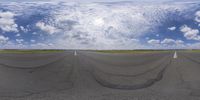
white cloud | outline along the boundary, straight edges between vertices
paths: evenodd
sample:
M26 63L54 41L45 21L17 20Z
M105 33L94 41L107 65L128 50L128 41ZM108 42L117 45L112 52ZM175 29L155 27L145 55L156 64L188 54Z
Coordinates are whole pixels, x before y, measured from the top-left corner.
M26 32L26 28L31 29L33 24L36 26L38 30L31 30L31 36L34 35L33 37L40 37L34 40L40 39L41 43L38 44L30 39L28 42L31 42L31 45L35 43L34 47L52 47L49 43L53 42L55 48L86 48L86 49L90 48L94 49L98 48L102 49L123 48L131 49L138 48L145 48L146 44L141 43L140 38L152 32L157 29L159 25L162 25L165 20L168 20L166 16L167 14L177 12L184 10L184 7L189 8L184 5L180 5L162 4L158 5L150 4L142 4L116 3L112 4L100 3L64 3L60 3L56 4L52 3L49 5L48 3L44 4L40 4L34 3L30 4L23 4L15 3L13 8L12 5L10 11L14 11L18 16L18 12L22 13L23 18L32 18L33 15L36 16L39 14L39 18L42 18L37 21L37 19L33 21L38 23L31 23L30 27L19 27L19 30ZM149 44L157 44L161 45L161 40L151 40L147 39ZM43 32L50 35L46 40L45 35L40 33ZM20 9L15 10L17 5ZM54 34L58 32L60 34ZM158 33L156 36L159 37ZM27 35L22 35L22 37Z
M37 48L44 49L59 49L59 48L50 43L38 43L34 44L31 44L29 48L33 48L33 49Z
M18 37L21 36L19 33L14 36Z
M152 39L146 42L148 42L148 43L153 45L158 44L160 44L160 40Z
M25 40L23 39L16 39L16 42L20 44Z
M174 44L175 42L175 40L166 38L166 40L165 38L162 42L161 40L161 44Z
M52 26L48 25L43 22L37 22L36 25L38 28L50 35L54 34L54 33L58 32L58 29Z
M191 44L192 43L187 44L188 49L200 49L200 42L196 42L198 43L193 43Z
M161 44L174 45L183 44L185 42L181 40L176 40L168 38L165 38L165 39L161 41Z
M38 33L34 32L31 34L35 35Z
M22 26L20 26L21 31L26 32L30 31Z
M30 41L33 43L37 41L32 39Z
M184 44L184 41L180 40L176 40L175 43L178 44Z
M3 44L8 43L6 42L10 39L7 37L3 37L5 36L0 35L0 44Z
M189 40L200 40L199 30L197 29L193 29L187 26L188 25L184 25L180 27L180 31L183 32L185 38Z
M162 40L154 39L148 40L147 43L150 44L150 47L160 49L166 49L169 48L167 49L172 48L178 48L176 49L185 48L186 47L184 43L184 41L180 40L175 40L170 38L166 38Z
M92 3L87 4L77 4L71 7L74 9L65 8L68 6L68 4L63 4L63 7L59 7L62 8L55 11L57 12L53 12L52 16L54 16L50 23L51 23L60 29L64 29L61 31L65 34L54 40L60 45L67 43L67 46L71 45L75 45L77 47L83 47L87 48L87 46L91 47L93 46L100 47L104 47L116 48L122 46L124 46L132 41L132 45L135 45L135 49L139 44L140 46L139 42L135 42L130 39L134 38L139 39L139 37L144 36L149 32L147 31L152 31L158 26L165 20L165 14L168 14L168 12L175 12L174 8L181 12L183 6L171 5L164 5L162 4L157 6L153 5L127 4L115 4L107 6L106 4Z
M200 11L197 11L195 14L195 21L200 23Z
M102 27L105 23L103 19L101 18L96 18L93 22L94 25L98 27Z
M167 28L172 31L176 30L176 27L174 26Z
M2 31L7 32L18 32L17 28L18 26L15 22L14 18L15 14L11 12L7 11L8 12L0 12L0 27Z

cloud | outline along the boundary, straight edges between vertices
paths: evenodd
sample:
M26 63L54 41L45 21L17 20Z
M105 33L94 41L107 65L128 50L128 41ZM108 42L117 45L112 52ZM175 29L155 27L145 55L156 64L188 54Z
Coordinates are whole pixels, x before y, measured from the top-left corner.
M29 31L29 30L25 28L22 26L20 26L21 31L25 32L25 33Z
M18 32L17 26L18 28L18 26L15 22L14 18L15 14L11 12L7 11L8 12L0 12L0 27L2 31L7 32Z
M19 33L14 36L18 37L21 36Z
M174 44L175 42L175 40L166 38L166 40L165 38L162 42L161 40L161 44Z
M54 45L50 43L34 43L36 44L32 44L27 48L32 49L38 48L43 49L60 49Z
M174 26L167 28L172 31L176 30L176 27Z
M20 44L25 40L23 39L16 39L16 42Z
M160 44L160 40L152 39L148 41L148 43L153 45L158 44Z
M188 43L187 46L188 49L200 49L200 42L196 42L198 43Z
M10 39L7 37L3 37L5 36L0 35L0 43L1 45L7 43L7 41Z
M30 41L33 43L37 41L32 39Z
M43 31L50 35L53 35L54 33L58 32L58 28L57 30L55 27L48 25L43 22L37 22L36 24L36 28L37 27Z
M83 3L88 2L86 3L90 2L88 3L95 2L119 2L128 1L126 0L108 0L110 1L106 0L1 0L0 2L42 2L40 1L46 2L50 2L48 1L55 2L61 2L59 1L66 2L85 2ZM156 0L128 0L131 2L132 1L137 3L144 2L148 3L151 2L157 2L155 3L160 2L175 2L174 0L158 0L160 1ZM191 1L185 0L176 0L176 2L193 2L192 3L194 2L198 2L198 0L189 0Z
M153 45L157 44L156 45L158 44L163 45L161 44L173 45L182 44L185 42L181 40L176 40L168 38L166 38L162 40L155 39L151 39L146 42Z
M195 21L200 23L200 11L197 11L195 14Z
M180 27L180 31L183 32L185 38L189 40L200 40L199 30L197 29L193 29L187 26L188 25L184 25Z
M150 44L157 44L161 46L165 45L160 42L166 42L170 40L162 40L159 38L166 38L161 34L156 34L158 40L154 39L146 41L149 44L145 45L143 38L147 36L151 37L156 35L152 33L157 32L158 28L172 17L170 14L174 14L173 18L178 13L184 11L190 7L184 5L158 4L160 5L151 4L140 4L117 2L119 3L64 3L66 2L58 3L28 3L24 2L22 3L4 4L3 8L4 7L10 11L14 12L14 15L17 15L16 20L19 26L18 29L21 30L17 34L16 38L24 39L23 43L27 43L27 47L29 47L28 42L31 48L37 48L41 47L52 48L64 48L70 49L74 48L85 49L120 49L124 48L128 49L143 48L148 48ZM179 44L184 41L175 40L174 44ZM169 28L170 30L174 30L177 28L174 26ZM10 46L19 45L16 43L14 43ZM25 34L20 34L20 32L24 33ZM16 5L18 9L16 9Z
M184 41L180 40L176 40L175 43L178 44L184 44Z
M73 47L81 47L85 48L92 47L97 48L95 47L115 48L120 47L125 48L125 45L131 43L136 47L139 45L145 45L138 42L132 41L132 39L139 39L143 36L147 35L150 31L154 31L158 26L162 24L163 20L167 20L165 16L170 12L174 12L176 8L178 12L182 10L182 6L172 5L164 5L162 4L157 6L153 5L140 5L128 4L124 3L120 4L116 3L117 4L91 3L87 4L74 4L76 5L63 4L63 7L59 7L62 9L57 9L56 12L52 12L53 20L49 23L53 23L57 28L61 29L64 34L57 39L55 39L59 45L66 44L66 45L62 47L67 47L70 45L76 45ZM69 7L74 9L67 8Z
M36 32L31 33L34 35L35 35L38 33Z
M163 40L155 39L151 39L146 42L151 45L149 46L155 48L159 49L158 48L162 49L166 49L169 48L167 49L172 48L180 48L178 49L183 48L185 48L186 47L184 43L184 41L180 40L176 40L169 38L164 38Z
M165 39L161 41L161 44L173 45L182 44L185 42L181 40L176 40L168 38L165 38Z

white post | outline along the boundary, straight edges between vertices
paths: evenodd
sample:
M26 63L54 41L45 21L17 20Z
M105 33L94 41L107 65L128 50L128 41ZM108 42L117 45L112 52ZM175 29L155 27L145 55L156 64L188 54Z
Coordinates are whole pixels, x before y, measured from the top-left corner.
M175 51L173 58L175 59L178 58L177 52Z
M75 50L74 52L74 56L77 56L77 52Z

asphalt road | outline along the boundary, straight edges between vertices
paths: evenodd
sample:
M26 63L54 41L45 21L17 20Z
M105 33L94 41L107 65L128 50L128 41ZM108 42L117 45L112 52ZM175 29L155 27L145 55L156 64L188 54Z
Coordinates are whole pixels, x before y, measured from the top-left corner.
M0 100L200 100L200 53L177 52L178 58L174 59L173 56L173 52L168 52L137 54L113 54L99 53L84 51L77 51L76 55L74 55L74 51L67 51L63 53L39 55L17 55L13 55L0 54ZM26 60L26 63L22 62Z

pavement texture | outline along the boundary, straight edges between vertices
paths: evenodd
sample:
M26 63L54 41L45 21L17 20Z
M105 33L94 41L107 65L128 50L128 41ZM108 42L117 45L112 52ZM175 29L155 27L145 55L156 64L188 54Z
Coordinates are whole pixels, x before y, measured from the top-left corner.
M34 54L24 55L12 55L0 54L0 100L200 100L200 53L178 52L177 53L178 58L174 59L173 56L173 52L168 52L137 54L114 54L100 53L85 51L76 51L76 55L74 55L74 51L68 51L61 53L42 54L38 55Z

